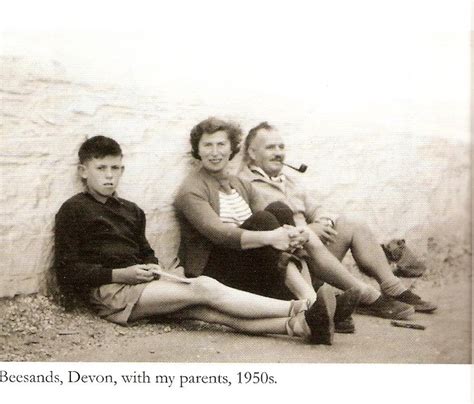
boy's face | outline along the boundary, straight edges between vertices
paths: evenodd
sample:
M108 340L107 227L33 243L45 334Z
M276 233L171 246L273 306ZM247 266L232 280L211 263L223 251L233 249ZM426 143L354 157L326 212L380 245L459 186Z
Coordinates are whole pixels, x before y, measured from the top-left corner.
M79 165L79 171L81 178L85 180L88 188L91 193L102 197L108 197L114 194L124 169L121 156L114 156L111 155L100 158L94 158L85 162L84 164Z

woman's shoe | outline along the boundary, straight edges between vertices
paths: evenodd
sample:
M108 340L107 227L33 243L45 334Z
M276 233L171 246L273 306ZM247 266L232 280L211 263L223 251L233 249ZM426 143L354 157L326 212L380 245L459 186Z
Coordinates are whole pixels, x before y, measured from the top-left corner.
M347 334L354 333L355 331L355 325L352 316L349 316L349 317L341 321L335 322L335 333Z
M336 308L334 317L335 329L335 333L355 333L355 325L352 316L351 316L354 311L360 302L361 294L360 290L352 288L336 296Z
M336 307L334 317L334 323L342 322L350 317L356 308L359 304L361 297L361 291L358 289L352 288L336 296Z
M309 341L313 344L319 344L332 345L334 332L334 317L336 309L336 299L333 291L330 286L324 285L317 291L317 300L304 314L305 319L310 331Z

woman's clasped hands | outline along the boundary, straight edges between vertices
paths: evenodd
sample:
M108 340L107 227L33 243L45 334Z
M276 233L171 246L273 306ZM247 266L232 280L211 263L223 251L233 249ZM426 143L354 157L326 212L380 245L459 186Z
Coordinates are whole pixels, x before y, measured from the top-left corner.
M288 225L285 225L272 231L272 240L270 244L275 248L279 250L290 252L303 248L306 243L309 239L309 231L306 227L302 226L297 227Z

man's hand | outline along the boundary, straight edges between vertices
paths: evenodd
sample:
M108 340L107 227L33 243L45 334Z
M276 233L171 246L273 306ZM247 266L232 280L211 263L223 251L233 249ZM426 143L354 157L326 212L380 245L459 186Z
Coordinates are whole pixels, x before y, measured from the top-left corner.
M114 269L112 271L112 283L136 284L148 282L153 281L154 277L153 273L149 269L149 265L153 264L144 265L146 264L138 264L129 267Z
M337 231L332 228L329 224L317 223L312 223L308 225L311 230L320 238L322 242L326 244L329 243L334 242L336 241Z

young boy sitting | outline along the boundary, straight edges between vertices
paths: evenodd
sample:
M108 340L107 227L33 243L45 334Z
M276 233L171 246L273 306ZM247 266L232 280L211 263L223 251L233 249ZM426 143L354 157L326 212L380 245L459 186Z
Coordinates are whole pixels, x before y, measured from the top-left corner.
M120 145L115 140L102 136L96 136L84 141L79 150L79 174L85 185L85 191L70 198L62 205L56 216L55 239L55 266L59 284L65 289L72 290L82 295L102 318L122 325L147 316L170 315L176 318L188 318L223 324L243 332L260 334L265 333L294 335L307 338L313 343L331 344L334 326L335 300L331 289L319 290L317 302L309 308L306 301L284 301L268 298L229 288L208 277L173 279L163 276L158 281L156 273L162 270L145 236L145 213L135 204L117 196L116 189L124 170ZM335 316L347 316L353 311L356 297L348 293L346 305L339 306Z

